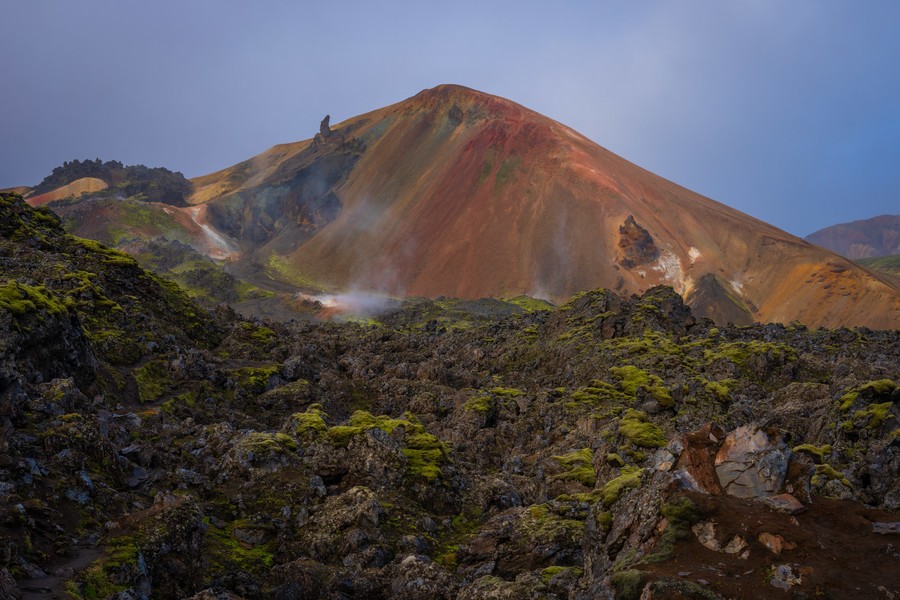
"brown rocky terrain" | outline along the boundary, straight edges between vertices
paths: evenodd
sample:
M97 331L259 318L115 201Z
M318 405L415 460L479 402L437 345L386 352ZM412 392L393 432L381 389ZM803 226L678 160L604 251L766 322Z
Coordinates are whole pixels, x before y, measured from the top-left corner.
M645 598L891 598L900 594L900 336L896 330L811 329L798 325L719 326L694 314L672 287L658 286L631 297L603 289L579 294L560 307L525 297L501 300L412 299L364 323L270 322L242 319L225 307L207 313L173 284L141 269L133 259L102 245L68 235L50 210L29 208L17 195L0 199L0 598L156 598L459 598ZM649 243L623 257L638 263L654 254ZM623 222L631 238L647 240L641 230Z

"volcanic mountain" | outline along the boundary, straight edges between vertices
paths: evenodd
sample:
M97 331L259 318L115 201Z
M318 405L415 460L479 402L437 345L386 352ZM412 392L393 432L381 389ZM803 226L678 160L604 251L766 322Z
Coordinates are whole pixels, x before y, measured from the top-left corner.
M187 223L202 234L195 248L229 256L234 274L261 284L266 277L311 291L370 290L396 295L476 297L507 297L527 294L557 300L600 286L634 294L659 284L672 285L698 313L722 322L801 322L813 326L863 325L876 328L900 328L900 291L896 283L778 229L646 171L561 124L510 101L459 86L443 85L331 127L326 117L314 139L276 146L249 160L192 181L194 191L186 206L155 205L168 221Z

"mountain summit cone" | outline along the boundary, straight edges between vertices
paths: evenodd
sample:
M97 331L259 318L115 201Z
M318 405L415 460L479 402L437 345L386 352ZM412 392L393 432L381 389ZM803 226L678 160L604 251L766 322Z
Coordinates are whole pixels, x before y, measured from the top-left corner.
M398 295L477 297L527 294L561 301L580 291L602 287L635 294L660 284L671 285L701 315L735 323L800 321L811 326L900 327L900 292L896 283L754 218L670 182L623 159L566 126L508 100L456 85L444 85L423 91L406 100L333 125L326 119L313 139L277 146L235 166L195 179L189 208L166 208L167 213L190 211L191 226L202 225L207 245L230 257L235 274L251 280L274 279L308 291L366 290Z

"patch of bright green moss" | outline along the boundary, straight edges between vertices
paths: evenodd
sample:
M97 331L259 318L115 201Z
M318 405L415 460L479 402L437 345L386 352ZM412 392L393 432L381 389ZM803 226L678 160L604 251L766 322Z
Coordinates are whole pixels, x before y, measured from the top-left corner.
M549 301L524 295L521 295L510 299L506 301L522 308L527 312L544 311L553 310L556 306Z
M620 468L624 466L625 464L624 460L616 453L608 453L606 456L606 462L609 464Z
M526 395L523 391L515 388L499 387L490 388L490 392L498 396L504 397L508 397L513 398Z
M851 390L842 395L840 399L840 411L845 413L845 412L849 411L853 404L859 396L859 392L856 390Z
M280 366L276 365L261 367L245 367L234 371L238 384L247 391L252 394L258 395L263 393L268 388L272 378L280 373Z
M208 517L203 520L207 524L205 553L208 558L210 568L215 574L242 571L258 575L268 571L274 563L274 552L271 544L263 544L247 547L234 537L234 529L241 524L236 521L221 529L212 525Z
M596 407L607 406L611 407L629 403L631 399L611 384L600 380L593 380L590 386L581 387L570 394L571 401L566 404L567 408L572 409L582 404Z
M626 600L636 600L640 597L643 585L643 575L639 570L627 570L615 572L610 579L612 586L615 590L617 599Z
M802 444L793 448L792 451L796 453L804 453L812 457L816 463L824 463L825 455L832 453L833 449L831 445L816 446L811 444Z
M493 399L489 396L477 396L470 399L464 404L463 408L468 411L472 411L480 413L486 413L491 410L493 403Z
M417 417L410 412L404 413L403 418L394 419L383 415L375 416L366 411L358 410L351 415L347 425L335 426L328 429L326 435L335 445L346 446L353 437L361 434L368 430L378 428L390 433L401 426L405 431L404 439L406 446L403 451L407 458L407 476L424 479L430 482L441 476L440 465L446 461L446 450L443 443L435 436L427 432Z
M287 451L293 452L297 450L297 445L293 438L283 433L251 432L245 436L241 442L241 447L246 451L251 451L257 456L270 456L274 454L283 454Z
M609 372L619 380L619 386L624 393L632 397L636 395L639 388L645 388L656 401L664 408L674 406L674 401L669 391L660 377L649 373L632 365L627 365L620 367L612 367Z
M109 247L97 241L73 236L67 236L77 245L91 252L102 256L102 262L110 266L122 266L137 267L137 262L129 255Z
M879 380L874 380L862 385L858 389L861 394L871 397L885 396L890 394L897 388L897 384L893 381L889 379L883 379Z
M576 577L581 577L583 570L577 567L555 566L551 566L543 569L540 575L541 580L545 585L549 584L552 579L558 575L565 572L572 571Z
M609 507L617 501L625 490L635 488L640 486L640 479L644 469L636 467L624 467L621 472L621 475L609 481L604 485L602 495L604 506Z
M144 404L154 402L160 398L167 391L170 381L165 363L160 360L153 360L140 367L133 370L132 375L137 385L139 401Z
M627 409L619 421L619 431L628 441L637 446L648 448L662 447L666 445L666 439L661 429L650 421L646 413L632 409Z
M731 397L732 389L739 383L733 379L726 379L719 381L705 381L704 388L710 395L720 402L727 402Z
M328 292L332 290L320 282L297 268L293 265L285 258L275 254L269 256L266 265L266 271L277 279L286 282L303 289Z
M577 481L582 484L589 487L593 487L596 480L596 474L593 467L593 454L592 450L588 448L574 451L564 455L556 456L551 457L567 470L553 477L557 480L566 480Z
M561 539L565 539L573 543L581 539L584 529L584 521L563 517L556 513L546 504L530 505L523 514L523 518L521 526L531 539L538 543Z
M856 412L851 419L844 424L846 429L853 428L865 427L869 429L879 429L891 413L893 402L889 401L884 403L870 405L866 408ZM849 423L850 427L846 427Z
M259 346L266 346L277 337L277 334L272 330L268 328L260 326L253 326L249 324L244 324L251 329L250 338L253 343Z
M312 439L327 431L327 426L324 418L327 416L320 404L314 404L309 406L305 412L299 413L294 413L291 417L295 435L301 439Z
M790 346L778 343L753 340L745 342L734 342L717 345L713 350L704 350L704 360L708 362L724 358L729 360L736 365L743 368L756 356L771 356L774 360L797 361L797 355L796 350Z
M52 316L68 315L68 306L56 297L54 293L42 286L30 286L11 281L0 286L0 309L11 313L14 318L22 317L28 314L33 314L41 320L45 315Z
M812 478L811 482L815 487L822 484L829 480L836 480L848 488L852 487L849 481L843 473L838 471L828 464L820 464L815 466L815 473Z

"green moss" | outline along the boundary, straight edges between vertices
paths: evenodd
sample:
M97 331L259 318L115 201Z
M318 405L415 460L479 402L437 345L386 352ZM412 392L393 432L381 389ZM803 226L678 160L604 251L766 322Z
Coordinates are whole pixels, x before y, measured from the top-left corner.
M480 413L486 413L490 411L493 405L493 399L489 396L477 396L469 399L463 406L464 410L477 412Z
M889 379L882 379L880 380L871 381L859 387L859 392L869 397L874 397L890 395L897 387L897 384L893 381Z
M732 378L719 381L709 381L703 380L704 389L713 397L720 402L726 402L730 400L733 389L737 386L738 382Z
M508 299L507 301L523 309L527 312L544 311L553 310L556 306L549 301L524 295L521 295L516 297Z
M584 530L584 521L568 518L555 513L546 503L539 505L531 505L523 514L521 525L522 530L536 543L544 543L564 540L570 543L576 543L582 538Z
M611 583L616 592L616 598L622 600L636 600L640 597L643 585L643 575L640 571L634 570L627 570L614 573L611 578Z
M601 511L598 516L598 524L602 531L609 531L612 527L614 519L613 513L610 511Z
M675 557L675 545L678 540L683 540L691 538L691 527L702 520L703 516L699 509L689 498L679 497L661 506L660 510L668 523L652 552L641 559L638 564L647 564L659 562L665 562Z
M619 380L619 386L624 393L632 397L636 396L638 389L646 389L650 394L662 407L667 408L674 405L674 401L669 391L660 377L649 373L632 365L626 365L622 367L612 367L609 372Z
M525 395L525 392L515 388L499 387L490 388L490 392L498 396L505 397L513 398Z
M820 464L815 466L815 473L811 481L812 485L817 486L824 484L827 480L834 480L838 481L848 488L852 487L849 481L843 473L838 471L828 464Z
M865 409L860 410L855 413L849 422L845 422L845 429L865 427L874 430L880 428L892 413L891 412L893 402L889 401L884 403L870 405Z
M586 405L594 407L614 407L629 403L632 399L611 384L600 380L593 380L590 386L581 387L570 394L571 400L565 404L568 409L573 409L580 405Z
M704 351L704 361L709 362L721 359L728 359L738 367L746 368L754 357L762 357L771 358L778 361L792 362L797 360L797 353L792 347L784 344L754 340L746 342L736 342L720 344L713 349Z
M622 367L614 367L609 370L619 381L619 387L627 394L631 396L635 396L638 388L649 384L649 373L631 365L627 365Z
M551 566L543 569L540 574L541 581L547 586L553 578L562 573L571 571L577 577L581 577L583 570L577 567L555 566Z
M822 446L817 446L810 444L804 444L796 446L792 450L796 453L803 453L812 457L816 463L823 463L825 459L825 454L831 454L833 450L832 446L827 444Z
M327 430L326 435L332 443L338 446L346 446L353 437L361 434L368 430L378 428L390 433L401 426L404 430L404 440L406 447L403 451L407 458L407 476L414 478L419 478L431 482L441 476L440 465L446 461L446 449L443 443L435 436L427 432L419 420L411 412L404 413L403 418L396 419L385 416L374 416L367 411L357 410L351 416L347 425L334 426Z
M556 480L567 480L576 481L588 487L593 487L596 480L596 474L593 467L593 454L592 450L588 448L574 451L564 455L551 457L567 470L553 477Z
M657 426L649 421L646 413L632 409L627 409L619 422L619 431L628 441L637 446L649 448L662 447L666 445L666 439L661 429Z
M882 379L868 382L857 387L846 391L840 398L840 410L845 413L849 411L858 399L865 399L870 401L874 399L885 398L889 398L891 394L897 386L895 382L889 379Z
M622 493L628 489L639 487L643 469L636 467L624 467L621 471L621 475L609 481L604 485L602 495L604 506L608 507L615 503L620 497Z
M326 432L327 428L325 420L326 414L322 409L321 404L312 404L304 413L294 413L291 418L295 435L301 439L313 439Z
M625 464L624 460L616 453L608 453L606 456L606 462L611 465L620 468L624 466Z
M126 586L117 583L119 572L130 567L135 568L139 562L140 551L133 537L124 536L107 540L104 546L104 555L75 577L66 583L66 590L74 597L86 600L101 600L126 589Z
M241 446L244 451L253 452L255 456L260 457L269 456L277 454L283 454L287 452L295 452L297 449L297 444L293 438L283 433L251 432L246 435L241 442Z
M165 363L160 360L153 360L138 368L134 369L131 373L137 385L139 401L144 404L154 402L164 395L170 385L170 381Z
M859 396L859 391L853 390L842 395L840 399L840 411L845 413L850 410L853 404Z
M196 405L196 394L193 392L186 392L168 399L160 405L160 410L168 414L175 414L180 409L185 407L190 408Z
M280 371L280 366L276 365L261 367L246 367L233 371L239 385L250 394L257 395L264 393L268 388L271 382L272 378L278 375Z
M208 517L203 520L208 525L205 538L206 544L205 552L212 572L218 574L236 571L244 571L253 575L260 575L268 571L274 564L274 552L271 544L262 544L250 547L240 542L234 535L234 529L239 527L244 523L236 521L221 529L212 525Z
M266 346L277 337L277 334L272 330L268 328L260 326L251 326L250 340L258 346Z
M31 315L42 321L45 316L60 316L69 314L68 306L56 296L53 292L42 286L34 287L11 281L0 286L0 309L11 313L18 329L23 330L28 329L21 325L22 318Z
M332 291L329 286L325 285L320 281L303 272L290 263L286 258L273 254L269 256L266 265L266 271L276 279L289 283L302 289L327 292Z

